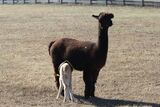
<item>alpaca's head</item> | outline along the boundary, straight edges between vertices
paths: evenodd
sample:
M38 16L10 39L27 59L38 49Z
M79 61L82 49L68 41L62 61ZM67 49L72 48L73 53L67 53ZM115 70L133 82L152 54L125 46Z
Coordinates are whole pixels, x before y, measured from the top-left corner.
M98 15L91 15L95 18L98 19L99 22L101 27L103 28L107 28L111 26L112 26L112 20L111 19L115 16L111 13L108 13L102 12Z

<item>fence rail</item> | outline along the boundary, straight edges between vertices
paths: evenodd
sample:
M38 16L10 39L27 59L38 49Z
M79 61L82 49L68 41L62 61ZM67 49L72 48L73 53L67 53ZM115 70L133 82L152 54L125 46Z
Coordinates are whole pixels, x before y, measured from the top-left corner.
M152 0L154 1L150 0L0 0L0 4L35 4L33 3L38 4L45 3L49 4L53 3L66 4L64 3L80 4L87 4L91 5L95 4L110 5L129 5L144 6L149 6L160 7L160 0Z

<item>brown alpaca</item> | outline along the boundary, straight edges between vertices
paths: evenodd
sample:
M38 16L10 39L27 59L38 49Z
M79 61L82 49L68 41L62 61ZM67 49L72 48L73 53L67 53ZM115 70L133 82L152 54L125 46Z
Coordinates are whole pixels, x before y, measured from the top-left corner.
M99 24L99 28L98 41L99 42L95 43L87 41L79 41L74 39L68 38L62 38L55 41L52 41L49 45L49 53L52 59L53 64L55 72L55 76L57 88L59 87L59 78L58 73L59 75L58 68L59 66L63 61L68 60L72 65L74 69L78 70L83 71L83 79L85 83L85 90L84 95L85 93L85 98L94 97L95 88L95 84L97 80L97 78L99 74L100 69L104 66L106 61L108 49L108 29L111 25L112 27L112 21L111 19L115 16L111 13L109 13L101 12L98 16L94 15L91 15L95 18L98 19Z

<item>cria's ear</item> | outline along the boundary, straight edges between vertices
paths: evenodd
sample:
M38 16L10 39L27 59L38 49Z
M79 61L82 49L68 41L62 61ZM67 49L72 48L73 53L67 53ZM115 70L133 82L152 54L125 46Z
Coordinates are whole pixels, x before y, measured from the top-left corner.
M91 16L97 19L100 17L96 15L93 15Z

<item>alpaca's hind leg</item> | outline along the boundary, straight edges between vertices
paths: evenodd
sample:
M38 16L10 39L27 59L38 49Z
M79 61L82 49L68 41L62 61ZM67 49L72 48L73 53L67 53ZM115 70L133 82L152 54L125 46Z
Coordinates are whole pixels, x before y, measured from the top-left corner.
M53 56L52 61L54 69L54 73L56 85L57 89L59 89L59 84L60 86L59 79L59 69L58 69L60 64L64 61L62 60L57 57Z
M53 62L54 69L54 73L55 81L57 89L59 89L59 84L60 86L59 79L59 70L58 69L59 65Z

